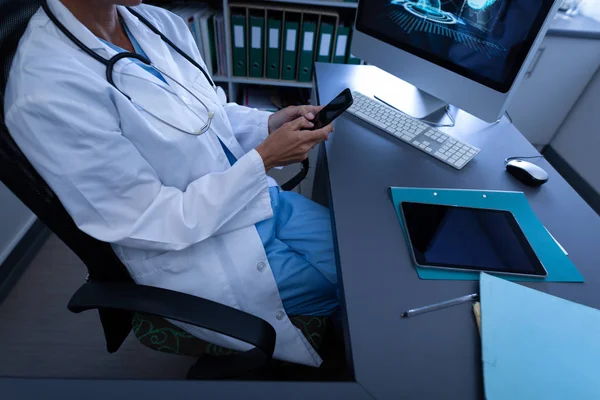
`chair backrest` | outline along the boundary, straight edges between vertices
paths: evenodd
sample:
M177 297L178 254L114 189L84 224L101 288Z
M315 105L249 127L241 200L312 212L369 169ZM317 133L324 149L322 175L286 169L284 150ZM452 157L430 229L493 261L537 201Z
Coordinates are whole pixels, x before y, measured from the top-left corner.
M126 269L114 253L108 243L100 242L79 230L55 194L32 166L11 137L5 124L4 115L4 96L9 72L18 43L26 28L28 22L35 12L40 8L41 0L0 0L0 172L0 180L56 234L86 265L91 280L103 282L119 282L132 281ZM106 337L108 351L113 352L117 350L131 330L131 313L107 310L100 310L100 316ZM82 283L85 276L82 272Z

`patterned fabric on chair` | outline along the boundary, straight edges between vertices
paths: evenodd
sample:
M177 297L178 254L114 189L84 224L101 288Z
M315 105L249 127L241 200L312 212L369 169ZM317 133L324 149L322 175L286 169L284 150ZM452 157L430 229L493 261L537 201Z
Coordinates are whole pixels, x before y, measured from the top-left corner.
M132 321L132 328L137 339L144 345L154 350L167 353L198 357L204 354L214 356L222 356L234 354L236 351L206 342L191 335L162 318L151 315L136 313ZM290 320L296 327L300 329L307 339L319 354L331 327L331 316L291 316Z

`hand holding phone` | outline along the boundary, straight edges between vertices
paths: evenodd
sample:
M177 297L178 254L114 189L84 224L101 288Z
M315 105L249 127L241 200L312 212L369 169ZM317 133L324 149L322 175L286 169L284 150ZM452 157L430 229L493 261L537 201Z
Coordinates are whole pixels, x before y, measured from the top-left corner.
M306 159L311 149L319 143L327 139L333 128L331 124L317 130L313 130L313 123L302 116L293 121L284 124L272 133L259 145L255 149L262 159L266 172L276 166L283 166L302 161Z
M343 91L332 101L319 112L312 121L314 125L313 130L318 130L330 124L353 104L353 98L350 89L347 88Z
M265 168L268 171L271 167L286 165L304 160L308 155L308 153L314 146L327 138L332 128L328 126L340 115L354 103L350 89L346 89L335 98L332 102L319 111L312 121L310 121L303 117L298 118L295 120L284 124L267 137L267 139L256 148L263 161ZM312 132L305 132L309 130Z

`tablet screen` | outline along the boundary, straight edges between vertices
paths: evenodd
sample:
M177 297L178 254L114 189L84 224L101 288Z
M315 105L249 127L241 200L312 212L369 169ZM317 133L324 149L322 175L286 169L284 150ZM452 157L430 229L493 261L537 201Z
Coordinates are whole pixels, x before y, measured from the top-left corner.
M521 274L545 277L546 272L511 212L505 211L403 202L400 207L416 263L421 266L483 271L499 273Z

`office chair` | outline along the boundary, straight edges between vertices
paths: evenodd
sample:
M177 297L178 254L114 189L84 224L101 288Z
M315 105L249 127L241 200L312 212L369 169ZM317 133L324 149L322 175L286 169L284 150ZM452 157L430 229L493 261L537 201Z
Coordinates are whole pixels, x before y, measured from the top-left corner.
M275 331L269 323L257 317L233 308L198 297L163 289L135 284L109 244L96 240L79 230L55 194L28 161L11 137L4 122L4 95L9 71L17 46L30 18L40 7L41 0L0 0L0 97L0 180L84 262L89 273L85 283L75 292L68 305L68 309L75 313L97 308L105 336L107 352L116 352L132 330L141 343L158 351L198 357L198 361L189 369L188 379L213 379L252 376L280 365L272 361L276 337ZM168 322L165 318L180 321L221 333L254 345L254 349L244 352L236 352L200 340ZM329 317L313 317L291 316L291 320L302 331L318 351L330 326ZM307 174L309 165L306 160L300 173L281 187L285 190L290 190L299 184Z

